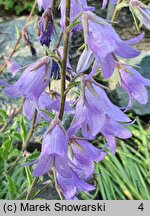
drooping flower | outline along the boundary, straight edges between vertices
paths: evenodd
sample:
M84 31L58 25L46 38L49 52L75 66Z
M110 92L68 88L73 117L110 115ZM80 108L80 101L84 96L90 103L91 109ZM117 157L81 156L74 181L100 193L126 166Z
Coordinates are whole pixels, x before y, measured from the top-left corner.
M76 166L77 167L73 167L74 172L82 179L86 180L90 178L93 175L94 171L94 162L98 162L104 159L107 154L102 150L100 150L95 147L89 142L85 139L84 139L77 137L73 137L69 139L69 143L71 148L72 149L70 158L72 161Z
M30 120L31 120L34 114L35 110L37 110L37 113L36 124L38 124L42 117L45 121L50 122L51 118L44 112L47 111L52 113L54 112L57 114L59 112L60 102L60 96L58 95L55 96L55 99L52 99L48 93L43 92L40 96L37 103L35 101L28 98L26 98L24 103L23 106L23 112L27 119ZM65 106L64 112L69 113L71 113L73 110L72 106L71 108L71 103L74 103L70 101L66 101Z
M43 137L41 154L37 160L24 165L24 166L31 165L37 163L35 169L34 167L33 176L40 176L51 170L53 168L56 172L56 177L58 186L60 191L66 199L73 199L77 193L82 190L86 191L90 191L95 189L93 186L87 183L83 180L79 178L77 174L73 171L72 167L76 167L75 166L71 161L67 155L68 147L68 137L63 127L58 119L55 119L54 121Z
M38 163L37 164L33 172L33 175L36 176L40 176L44 174L50 170L54 165L56 169L56 170L61 173L62 171L64 176L70 176L69 171L67 175L67 170L69 170L69 166L69 164L67 168L67 161L68 141L68 137L60 121L56 118L51 124L51 125L44 135L43 137L41 155L40 153L39 159L28 164L25 165L30 165L36 163ZM66 172L63 171L66 169Z
M42 9L42 7L45 11L48 7L49 9L52 5L52 0L37 0L38 5L40 12Z
M72 172L71 170L71 177L69 178L67 178L59 174L59 172L57 172L57 181L61 191L65 198L65 199L70 200L70 199L74 199L75 196L81 191L87 191L85 192L91 191L95 189L95 187L86 182L78 177L73 170Z
M37 124L40 120L42 117L45 121L49 122L51 120L49 116L45 113L44 113L43 109L44 110L51 112L52 112L54 100L50 98L50 97L47 93L43 92L40 96L38 100L38 103L37 104L32 100L28 98L26 98L24 103L23 106L23 112L24 114L28 120L31 120L34 114L35 110L37 110L37 114L36 123Z
M15 76L18 71L19 73L20 68L21 68L19 64L18 65L15 61L9 60L6 61L7 65L8 69L9 69L13 76L14 77Z
M73 22L73 21L77 16L78 15L82 12L85 11L92 11L96 8L92 7L91 7L87 5L87 1L85 0L71 0L71 4L69 5L71 5L70 14L70 21ZM62 30L64 31L65 29L65 23L66 7L66 0L61 0L61 18L60 22ZM82 27L81 25L77 25L73 30L74 31L79 31L83 28Z
M149 30L150 30L150 8L149 6L144 4L139 0L130 0L126 1L129 2L129 6L130 10L131 11L133 15L135 15L144 26Z
M42 17L39 21L39 30L40 38L40 42L42 46L45 45L48 47L49 47L51 39L51 37L54 31L54 23L53 16L52 12L50 8L49 8L47 9L46 9L42 15Z
M116 150L116 141L115 137L117 137L121 139L127 139L131 137L132 135L130 131L123 126L123 125L107 116L105 123L101 130L101 132L105 138L107 142L107 144L109 147L112 153L115 154Z
M135 100L141 104L146 104L148 100L148 93L145 87L146 86L150 86L150 80L143 77L133 68L132 67L125 64L119 63L118 63L116 67L116 71L118 71L120 76L120 84L124 90L128 93L129 97L129 100L128 107L131 107L133 103Z
M129 45L135 43L133 42L138 41L139 37L135 39L131 40L124 41L120 39L120 38L111 25L110 25L103 19L98 17L91 12L88 11L83 13L82 18L83 27L84 31L84 35L85 41L88 46L89 50L83 55L85 56L90 54L90 58L92 58L90 51L91 50L98 64L99 63L100 64L102 73L105 79L108 79L112 74L114 70L116 64L116 60L117 56L121 57L122 58L132 58L137 56L141 53L140 52L130 47ZM83 58L82 56L81 54L81 58Z
M132 135L131 134L127 129L123 127L120 123L125 122L130 122L130 119L116 106L111 103L106 94L104 90L93 80L88 80L84 77L83 82L84 92L80 98L78 100L75 111L75 116L73 120L73 122L68 130L69 137L70 136L71 136L81 129L83 137L87 138L88 139L94 139L95 136L99 133L112 135L115 136L119 137L117 132L116 134L112 133L113 129L112 131L111 129L109 134L109 130L105 133L103 132L107 126L111 128L111 122L114 122L114 126L118 132L118 125L120 125L120 134L122 130L122 135L120 138L124 139L128 138ZM110 119L109 121L107 120Z
M33 100L37 103L40 96L46 87L48 85L51 73L52 67L52 59L48 57L43 57L36 62L28 66L23 73L16 83L12 85L7 84L3 82L3 83L0 84L5 86L5 88L3 90L4 93L9 96L13 98L18 98L23 96L26 98L30 98L28 99Z
M103 0L102 5L102 9L105 9L107 5L108 1L109 0ZM116 5L118 1L119 0L110 0L112 4Z

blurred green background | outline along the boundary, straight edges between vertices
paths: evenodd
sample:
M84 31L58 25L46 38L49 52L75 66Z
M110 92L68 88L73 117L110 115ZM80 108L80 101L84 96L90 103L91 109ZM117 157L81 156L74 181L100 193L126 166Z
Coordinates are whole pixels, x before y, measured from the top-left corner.
M11 14L19 16L17 15L24 15L29 13L32 7L34 0L25 0L27 1L21 0L0 0L0 12L1 16L4 15L11 15Z

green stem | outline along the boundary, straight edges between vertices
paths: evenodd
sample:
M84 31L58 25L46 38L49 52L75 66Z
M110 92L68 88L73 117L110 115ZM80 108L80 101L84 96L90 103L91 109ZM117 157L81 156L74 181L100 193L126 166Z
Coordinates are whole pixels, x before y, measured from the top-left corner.
M70 20L70 2L71 2L70 0L66 0L66 12L65 25L64 40L63 53L62 66L61 70L62 68L62 72L61 76L62 74L61 83L61 98L60 105L59 116L58 116L61 121L63 117L65 104L66 96L64 93L65 93L66 85L66 69L67 59L69 43L69 31L67 30L67 26L68 27L70 23L69 18Z
M37 198L39 195L51 185L51 183L49 183L45 185L34 195L33 199Z
M118 2L116 6L111 20L112 22L116 21L117 18L119 14L119 10L117 10L117 5L121 3L122 1L123 0L118 0Z
M35 128L35 124L37 115L37 109L34 113L34 115L32 121L31 127L28 134L26 139L24 143L23 142L22 151L25 151L27 149L28 145L33 133Z
M32 194L34 190L39 178L37 177L35 177L30 188L29 189L28 194L27 192L26 200L30 200L32 198Z
M63 200L63 198L58 185L57 181L55 168L53 167L52 169L54 178L55 186L57 192L59 196L60 200Z

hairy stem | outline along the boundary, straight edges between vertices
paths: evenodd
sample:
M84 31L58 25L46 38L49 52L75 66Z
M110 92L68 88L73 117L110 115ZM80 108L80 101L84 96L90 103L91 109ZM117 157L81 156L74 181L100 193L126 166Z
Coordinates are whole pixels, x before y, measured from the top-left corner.
M61 70L62 68L62 72L61 76L62 74L61 83L61 98L60 105L59 116L58 116L60 120L62 120L64 112L65 103L66 95L63 93L65 93L66 85L66 67L68 51L69 43L69 31L67 29L68 25L69 27L70 21L69 23L70 15L70 5L71 1L70 0L66 0L66 10L65 25L64 40L63 53L62 66Z

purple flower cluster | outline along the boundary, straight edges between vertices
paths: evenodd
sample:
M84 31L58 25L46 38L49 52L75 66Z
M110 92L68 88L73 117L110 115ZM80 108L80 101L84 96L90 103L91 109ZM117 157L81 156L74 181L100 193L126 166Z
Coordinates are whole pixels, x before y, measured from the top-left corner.
M113 155L116 151L116 139L127 139L132 136L131 132L127 128L132 122L124 112L110 101L105 91L106 87L95 81L94 76L99 70L105 79L109 79L113 73L117 73L119 78L118 81L123 90L127 92L129 97L127 108L131 107L135 100L141 104L146 104L148 100L148 94L145 86L150 86L150 80L144 78L133 68L123 62L120 58L128 59L133 58L139 55L139 51L130 46L138 42L144 37L144 33L134 38L126 41L122 40L111 25L105 20L97 16L92 12L94 8L87 5L87 1L71 0L70 7L70 23L80 14L80 18L81 23L74 27L73 30L83 30L84 40L85 41L84 48L77 65L76 72L73 71L69 61L69 57L67 55L66 64L66 79L70 82L64 94L75 85L76 79L80 81L80 93L74 101L65 101L64 112L72 114L72 122L67 129L65 123L59 119L59 114L61 99L59 93L54 93L55 99L49 96L52 90L48 93L47 88L52 79L57 80L62 78L61 70L63 55L63 47L54 49L52 57L48 56L43 57L27 67L15 84L9 85L0 79L0 85L3 86L3 93L13 98L17 98L24 97L23 112L27 119L31 120L36 109L37 112L36 125L43 119L51 124L43 136L41 153L38 159L25 165L36 164L33 172L33 176L40 176L52 170L55 174L56 178L57 189L62 194L65 199L76 199L80 191L91 191L96 188L87 182L95 174L94 167L95 163L104 159L110 149ZM37 0L40 11L42 8L45 10L39 22L40 32L40 41L42 45L50 46L51 36L54 30L54 20L51 9L52 1ZM62 31L65 30L66 1L61 0L60 6L61 8L61 23ZM105 141L105 146L100 149L97 148L91 143L97 136L102 136ZM20 69L19 66L9 60L7 64L10 69L14 74ZM55 113L55 118L52 120L44 111ZM107 0L103 1L103 8L107 5ZM143 14L148 13L146 7ZM90 73L86 74L88 68ZM143 9L139 8L140 12ZM116 3L114 0L111 2Z

